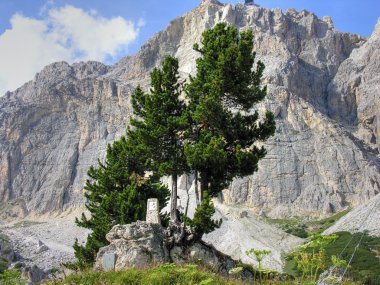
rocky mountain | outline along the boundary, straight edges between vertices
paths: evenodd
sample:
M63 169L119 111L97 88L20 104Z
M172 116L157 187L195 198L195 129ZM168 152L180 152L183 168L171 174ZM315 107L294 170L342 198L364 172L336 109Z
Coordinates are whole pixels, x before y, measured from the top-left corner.
M222 193L225 204L239 204L272 217L296 215L322 216L364 203L380 192L380 116L379 111L380 23L369 38L336 31L329 16L319 20L313 13L290 9L285 12L278 9L269 10L256 5L222 4L214 0L204 0L196 9L172 21L164 31L158 33L142 47L136 55L124 58L111 67L95 62L78 63L71 65L61 62L50 65L36 75L34 79L13 92L8 92L0 100L0 197L2 219L64 211L83 206L83 187L88 167L104 156L106 145L123 135L131 114L130 95L136 84L149 87L149 71L160 64L166 53L178 57L183 77L195 71L195 60L198 55L192 49L193 44L200 41L201 32L224 20L242 30L250 28L254 31L257 56L266 66L264 83L268 85L268 97L257 109L269 108L276 114L277 133L266 145L269 153L260 164L258 172L248 177L237 179Z

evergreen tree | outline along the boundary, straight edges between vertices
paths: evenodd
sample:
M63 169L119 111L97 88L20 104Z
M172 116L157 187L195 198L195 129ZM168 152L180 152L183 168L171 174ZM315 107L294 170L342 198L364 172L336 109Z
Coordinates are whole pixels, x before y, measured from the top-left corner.
M212 201L210 196L205 192L203 196L203 199L199 207L196 208L193 219L184 216L183 218L184 222L192 227L194 234L194 240L199 240L202 238L203 234L207 234L220 227L222 220L213 220L212 217L215 213L215 209Z
M86 207L92 216L88 219L83 212L81 219L75 219L78 225L92 230L84 246L78 244L77 240L74 245L75 255L78 261L78 265L81 267L89 266L94 262L98 249L108 244L106 239L106 235L114 225L121 224L126 224L140 220L145 220L146 210L146 202L148 198L158 198L161 209L166 205L168 196L168 189L160 184L158 178L154 176L144 177L144 162L139 155L144 153L141 149L141 145L134 140L139 137L131 132L131 136L127 140L123 137L119 140L108 146L105 163L98 161L98 167L91 167L88 171L88 175L91 179L86 182L85 189Z
M258 161L264 157L266 153L265 148L254 146L255 142L265 140L274 134L275 128L274 115L268 111L262 119L257 112L252 112L253 107L266 96L266 87L261 87L261 80L264 68L264 63L258 61L254 69L255 55L253 48L253 36L251 31L246 31L239 34L236 28L220 22L212 29L205 31L202 38L201 47L195 43L194 49L202 55L197 60L197 72L195 77L190 77L190 81L185 88L189 103L186 113L191 127L188 132L185 147L185 153L188 163L196 175L196 184L198 180L198 171L200 175L200 193L206 191L212 196L216 195L231 182L233 178L247 175L257 171Z
M156 68L151 72L151 88L149 94L143 92L138 86L132 96L132 103L134 114L138 117L131 120L131 124L134 128L132 131L139 135L141 142L148 154L146 162L148 169L155 171L162 176L172 176L171 206L170 215L171 221L177 222L177 177L186 171L187 166L183 151L183 145L181 135L186 127L186 121L183 115L185 107L184 102L180 100L181 90L178 73L178 60L170 56L165 57L162 65L162 69Z

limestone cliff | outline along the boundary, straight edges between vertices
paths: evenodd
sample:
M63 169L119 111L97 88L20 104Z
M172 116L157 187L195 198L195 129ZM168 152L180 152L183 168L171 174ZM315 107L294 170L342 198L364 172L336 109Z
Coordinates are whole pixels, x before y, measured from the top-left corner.
M349 57L340 66L336 75L329 85L328 90L328 101L330 116L353 128L354 135L365 142L369 150L378 155L380 148L380 101L379 97L380 89L380 76L379 72L380 64L380 18L372 34L366 42L359 48L354 50Z
M82 205L83 199L82 191L87 170L91 164L95 164L98 157L104 156L107 143L112 142L125 127L129 116L128 100L126 87L119 87L111 80L99 78L110 69L101 63L92 62L75 64L71 66L64 62L60 62L48 66L42 71L36 75L35 79L12 93L8 93L0 99L0 200L4 203L15 200L27 211L20 213L44 213L59 210L64 210L66 206L77 206Z
M11 206L3 207L3 216L42 213L60 211L83 204L82 191L88 167L105 154L106 145L123 134L131 112L129 100L131 92L138 83L146 88L149 84L149 72L154 66L158 66L165 55L170 54L179 58L181 75L185 78L195 71L196 52L192 50L193 43L200 41L201 33L221 20L243 29L251 28L255 35L255 46L258 57L266 66L264 83L268 85L268 97L257 109L268 108L275 112L277 123L276 135L267 143L268 155L260 164L260 170L251 176L235 180L224 193L225 203L240 203L274 217L286 215L325 215L342 209L350 205L354 207L368 200L379 192L380 175L379 142L379 100L378 95L379 67L379 26L369 39L336 31L329 16L320 20L311 12L290 10L283 12L278 9L270 10L254 5L250 6L222 4L213 0L204 0L196 9L172 21L165 30L155 35L136 55L124 58L113 66L92 62L74 64L56 63L47 67L19 89L0 98L0 199L3 204L16 202L23 210L13 211Z

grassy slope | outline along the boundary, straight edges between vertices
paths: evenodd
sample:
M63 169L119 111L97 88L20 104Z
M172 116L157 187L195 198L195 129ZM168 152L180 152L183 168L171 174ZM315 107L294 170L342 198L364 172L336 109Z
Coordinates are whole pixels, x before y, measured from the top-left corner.
M364 234L363 238L357 250L348 269L347 274L355 280L359 280L366 283L364 284L380 284L380 237L374 237ZM351 234L347 232L339 232L337 240L326 248L326 252L329 257L333 255L339 256L348 262L350 260L353 253L361 238L362 233ZM288 257L285 265L285 272L292 275L296 275L296 264L291 257Z
M86 285L109 284L115 284L148 285L153 284L157 285L178 284L204 284L202 285L211 284L222 284L220 285L229 284L238 285L245 284L237 280L235 281L229 281L221 277L209 272L198 270L196 265L189 264L182 267L177 267L172 264L167 264L152 268L141 270L134 269L118 272L95 272L91 271L70 276L61 284L81 284Z
M356 280L366 281L367 279L368 284L380 284L380 237L372 237L365 234L362 241L355 254L352 260L351 265L347 272L351 276ZM268 219L269 222L278 226L285 231L291 234L305 238L310 232L321 233L334 224L338 220L349 212L349 210L345 210L328 218L320 220L307 220L297 217L286 219ZM341 255L341 259L349 261L361 237L362 233L353 234L353 235L347 232L337 233L339 237L338 240L327 248L327 252L328 256L334 255L339 256L343 249L348 245ZM296 264L294 260L288 255L284 270L288 274L295 276L297 275Z
M327 218L319 220L306 219L299 217L295 217L287 219L266 219L270 224L274 224L276 225L286 232L302 238L306 238L310 232L321 233L334 224L338 220L348 213L351 210L347 209L347 210L337 213Z
M364 234L363 238L351 262L351 268L347 269L349 274L356 279L361 280L371 279L376 282L371 284L380 284L380 257L377 257L376 251L380 251L380 237L374 237ZM351 234L347 232L337 233L339 237L335 243L328 246L327 251L328 255L339 255L348 243L347 248L342 252L341 258L349 261L353 253L361 238L362 233Z
M194 264L190 264L179 267L172 264L168 264L148 269L140 270L134 269L118 272L96 272L90 271L76 274L70 276L61 282L54 282L49 284L59 285L68 284L72 285L76 284L89 285L101 285L110 284L117 285L121 284L136 285L167 285L171 284L202 285L232 285L259 284L258 282L254 283L251 281L244 281L236 279L227 279L213 273L201 270ZM263 284L282 285L293 285L300 284L296 281L286 281L282 282L276 281L264 281ZM349 285L354 285L354 283L343 283Z

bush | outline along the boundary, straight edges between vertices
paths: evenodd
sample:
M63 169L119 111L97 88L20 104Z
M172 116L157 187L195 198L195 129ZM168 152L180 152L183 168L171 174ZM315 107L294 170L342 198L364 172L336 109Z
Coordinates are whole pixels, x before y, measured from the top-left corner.
M303 226L293 227L289 228L285 230L285 232L301 238L306 238L308 237L308 233L305 228L307 227L305 225L301 225Z
M3 285L20 285L25 283L25 279L24 281L21 277L21 272L17 270L11 270L5 269L0 275L0 284Z

